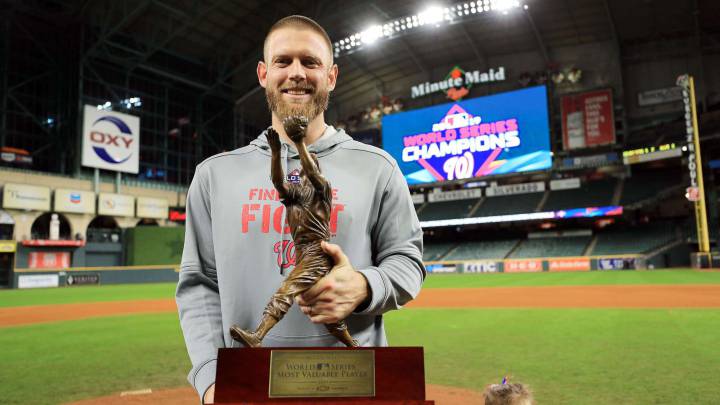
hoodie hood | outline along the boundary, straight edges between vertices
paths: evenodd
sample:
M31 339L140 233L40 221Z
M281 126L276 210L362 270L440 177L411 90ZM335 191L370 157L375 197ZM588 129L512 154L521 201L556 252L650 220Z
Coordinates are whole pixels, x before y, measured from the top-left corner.
M344 130L328 125L323 134L318 140L308 147L308 151L315 154L319 157L331 152L340 144L353 140ZM265 130L254 140L250 144L255 146L264 154L271 155L270 147L267 141L267 132L269 128ZM294 144L284 142L281 137L282 144L287 146L287 158L294 158L298 156L298 152Z

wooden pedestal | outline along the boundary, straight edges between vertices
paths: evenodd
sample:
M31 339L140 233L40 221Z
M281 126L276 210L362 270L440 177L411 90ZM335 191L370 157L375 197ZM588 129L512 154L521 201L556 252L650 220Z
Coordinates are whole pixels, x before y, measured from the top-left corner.
M320 403L324 405L339 404L356 404L377 405L386 404L429 405L435 403L425 399L425 389L423 349L419 347L338 348L304 348L249 348L219 349L215 391L215 402L219 404L311 404ZM341 351L346 350L374 350L375 364L375 396L371 397L309 398L269 398L270 359L272 350L322 351L327 350Z

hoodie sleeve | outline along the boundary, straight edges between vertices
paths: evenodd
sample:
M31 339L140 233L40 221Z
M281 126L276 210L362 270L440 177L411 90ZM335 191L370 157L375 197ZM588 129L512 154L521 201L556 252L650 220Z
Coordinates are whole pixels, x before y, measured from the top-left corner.
M211 207L209 202L206 171L200 165L189 188L186 203L186 224L185 239L176 294L176 301L179 313L180 322L192 366L188 379L201 397L215 380L217 349L224 346L220 306L212 232Z
M399 170L394 162L389 179L382 192L378 216L371 233L375 266L357 270L366 277L372 296L370 301L365 308L355 310L360 314L378 315L391 310L397 309L416 297L419 292L426 274L425 268L422 261L423 235L406 182Z

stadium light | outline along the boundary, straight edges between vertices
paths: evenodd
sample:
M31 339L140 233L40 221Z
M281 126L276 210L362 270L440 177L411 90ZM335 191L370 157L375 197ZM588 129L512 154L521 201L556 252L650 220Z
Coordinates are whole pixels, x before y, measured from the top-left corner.
M520 7L519 1L515 0L491 0L491 6L492 10L501 12L505 15L511 9Z
M444 23L453 24L492 10L507 14L509 10L521 7L520 0L479 0L477 1L463 2L443 7L436 5L432 5L415 15L403 16L370 27L362 31L341 39L333 43L334 57L339 57L356 51L364 45L373 44L383 39L391 39L411 30L417 29L428 25L436 27ZM527 9L526 5L522 6Z
M419 25L432 24L437 25L443 21L445 15L444 11L441 7L437 6L432 6L417 15L417 20L419 21Z
M377 40L383 36L383 28L379 25L374 25L360 33L360 38L362 43L369 44L375 43Z

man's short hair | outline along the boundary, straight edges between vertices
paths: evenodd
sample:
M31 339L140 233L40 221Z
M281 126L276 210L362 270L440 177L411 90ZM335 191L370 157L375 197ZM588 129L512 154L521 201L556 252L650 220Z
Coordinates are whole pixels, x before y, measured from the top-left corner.
M284 28L309 29L321 35L328 46L330 58L330 64L332 67L333 61L333 46L330 38L326 31L315 21L308 17L300 15L290 15L292 16L285 17L273 24L266 35L263 48L263 58L266 60L268 40L271 34L278 29Z

